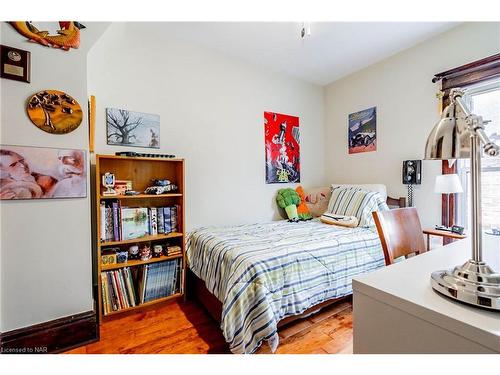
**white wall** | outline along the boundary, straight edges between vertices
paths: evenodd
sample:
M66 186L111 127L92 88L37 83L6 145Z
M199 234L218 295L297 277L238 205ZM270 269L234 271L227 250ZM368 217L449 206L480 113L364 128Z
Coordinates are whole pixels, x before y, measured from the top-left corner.
M97 109L96 132L96 153L113 153L127 148L106 145L105 108L112 107L159 114L161 121L160 150L135 148L128 148L133 151L171 153L186 159L187 210L186 215L188 229L203 225L231 224L271 220L275 215L275 192L284 185L265 185L265 163L263 111L272 111L299 116L301 137L301 184L309 186L324 185L324 121L323 88L274 72L268 71L192 44L149 32L147 23L114 23L90 51L88 61L88 92L96 96Z
M92 309L91 280L90 188L86 199L73 199L20 201L4 201L0 202L1 233L0 248L1 270L1 290L0 331L4 332L78 313ZM44 147L88 149L86 58L89 47L105 29L106 24L96 23L90 28L83 30L80 49L66 52L28 42L7 23L1 22L1 44L31 51L31 84L5 79L0 80L0 94L1 124L0 143L6 145L40 146ZM77 99L83 109L84 120L76 130L66 135L52 135L41 130L32 124L26 114L25 106L27 97L42 89L57 89L65 91Z
M500 52L500 23L469 23L464 24L412 48L330 84L326 88L325 102L326 118L326 180L342 183L354 183L377 182L386 184L390 196L406 196L406 190L401 181L401 173L402 161L408 159L422 159L428 134L438 119L438 102L435 95L439 88L430 81L435 74ZM347 119L349 114L373 106L377 106L377 152L348 155L347 147ZM424 226L432 226L440 221L440 195L433 193L435 175L441 172L441 163L437 161L424 161L422 185L415 188L414 202L418 209Z

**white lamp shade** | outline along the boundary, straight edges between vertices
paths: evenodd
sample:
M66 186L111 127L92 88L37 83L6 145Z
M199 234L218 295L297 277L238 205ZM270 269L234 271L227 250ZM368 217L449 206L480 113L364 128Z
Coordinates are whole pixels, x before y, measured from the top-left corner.
M463 191L462 185L459 176L456 174L447 174L441 175L436 176L435 187L434 191L437 193L443 194L462 193Z

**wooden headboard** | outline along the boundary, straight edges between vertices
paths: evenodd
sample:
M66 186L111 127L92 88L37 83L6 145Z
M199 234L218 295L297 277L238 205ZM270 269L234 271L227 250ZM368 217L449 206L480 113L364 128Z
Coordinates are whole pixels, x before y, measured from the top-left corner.
M388 196L386 201L388 206L391 208L402 208L406 207L406 197L394 198Z

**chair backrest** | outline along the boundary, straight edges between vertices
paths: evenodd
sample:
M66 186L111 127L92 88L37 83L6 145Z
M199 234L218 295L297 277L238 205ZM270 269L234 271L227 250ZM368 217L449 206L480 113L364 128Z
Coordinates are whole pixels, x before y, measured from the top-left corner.
M426 251L426 247L421 225L417 210L413 207L409 207L376 212L372 213L383 248L386 266L392 264L396 258L403 256L407 257L412 254L418 255Z

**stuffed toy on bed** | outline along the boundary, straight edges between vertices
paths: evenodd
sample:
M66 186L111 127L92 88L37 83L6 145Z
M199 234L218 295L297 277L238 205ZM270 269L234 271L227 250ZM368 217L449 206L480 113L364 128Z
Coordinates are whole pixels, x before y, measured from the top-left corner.
M313 218L306 203L304 190L303 190L302 186L297 186L296 191L298 194L301 200L297 208L298 215L300 220L307 221L305 220L310 220Z
M301 201L299 194L293 189L289 188L285 188L279 190L277 194L276 201L279 207L285 209L288 218L290 222L299 222L299 216L297 210L297 205L299 205Z

